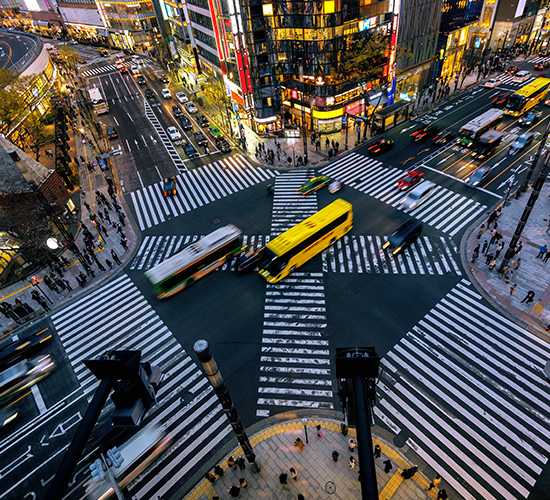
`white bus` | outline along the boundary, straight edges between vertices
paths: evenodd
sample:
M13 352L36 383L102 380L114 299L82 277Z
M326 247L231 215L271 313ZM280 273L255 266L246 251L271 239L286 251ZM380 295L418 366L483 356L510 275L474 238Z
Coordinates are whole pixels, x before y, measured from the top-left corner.
M464 146L470 147L475 142L486 132L493 129L496 129L504 119L504 111L502 110L492 108L481 115L473 119L462 127L459 131L457 142L458 143Z
M167 298L182 290L194 282L223 264L228 260L240 254L243 248L243 239L242 230L231 224L220 228L183 248L177 253L160 264L145 272L145 275L154 287L159 299Z
M89 87L88 91L91 103L97 115L108 113L109 109L98 87Z

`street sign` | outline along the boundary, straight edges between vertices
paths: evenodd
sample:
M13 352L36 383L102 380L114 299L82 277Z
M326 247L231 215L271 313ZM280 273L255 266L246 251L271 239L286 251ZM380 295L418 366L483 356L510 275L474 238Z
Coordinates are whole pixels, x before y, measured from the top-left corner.
M93 161L92 164L92 165L95 169L98 165L98 162L97 161Z
M111 156L108 152L107 154L104 154L99 157L105 159L110 157Z
M101 167L105 166L105 162L102 158L100 161L99 159L99 164Z

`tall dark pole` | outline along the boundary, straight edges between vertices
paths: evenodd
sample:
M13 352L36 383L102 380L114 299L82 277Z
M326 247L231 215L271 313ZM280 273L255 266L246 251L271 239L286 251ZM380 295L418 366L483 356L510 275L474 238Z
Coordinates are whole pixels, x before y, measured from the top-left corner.
M540 194L542 188L550 170L550 153L547 154L538 176L535 182L531 193L511 241L498 271L501 273L515 253L514 249L520 238L534 206Z
M194 350L200 361L209 381L213 387L215 392L218 397L221 404L233 430L253 471L259 473L260 467L246 433L238 415L221 374L211 352L207 340L197 340L194 345Z
M302 118L303 138L304 160L304 165L307 158L307 126L305 116L305 86L303 76L303 59L299 59L299 79L301 84L302 102L301 108L302 110Z
M526 172L525 176L518 190L517 194L525 192L535 169L536 165L545 146L546 141L550 133L550 122L549 122L539 144L539 146L535 154L534 158Z

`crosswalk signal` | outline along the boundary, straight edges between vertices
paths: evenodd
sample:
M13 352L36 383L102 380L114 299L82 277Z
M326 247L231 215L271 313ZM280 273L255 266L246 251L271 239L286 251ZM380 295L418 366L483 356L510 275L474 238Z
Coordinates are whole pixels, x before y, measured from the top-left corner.
M90 465L90 468L92 476L93 482L100 482L104 481L106 477L105 472L103 466L104 465L102 460L100 459L96 459L93 464Z
M124 461L124 459L121 454L117 447L116 446L111 449L107 451L107 456L115 468L119 468Z
M37 286L39 282L38 278L36 276L32 276L31 278L31 282L33 286Z

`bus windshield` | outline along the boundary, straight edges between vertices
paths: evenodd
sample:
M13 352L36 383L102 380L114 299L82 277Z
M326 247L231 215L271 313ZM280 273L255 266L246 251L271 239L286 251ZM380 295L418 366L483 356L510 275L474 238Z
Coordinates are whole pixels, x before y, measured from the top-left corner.
M510 96L509 95L506 108L513 111L518 111L522 109L523 107L523 103L525 99L524 96L514 94Z

